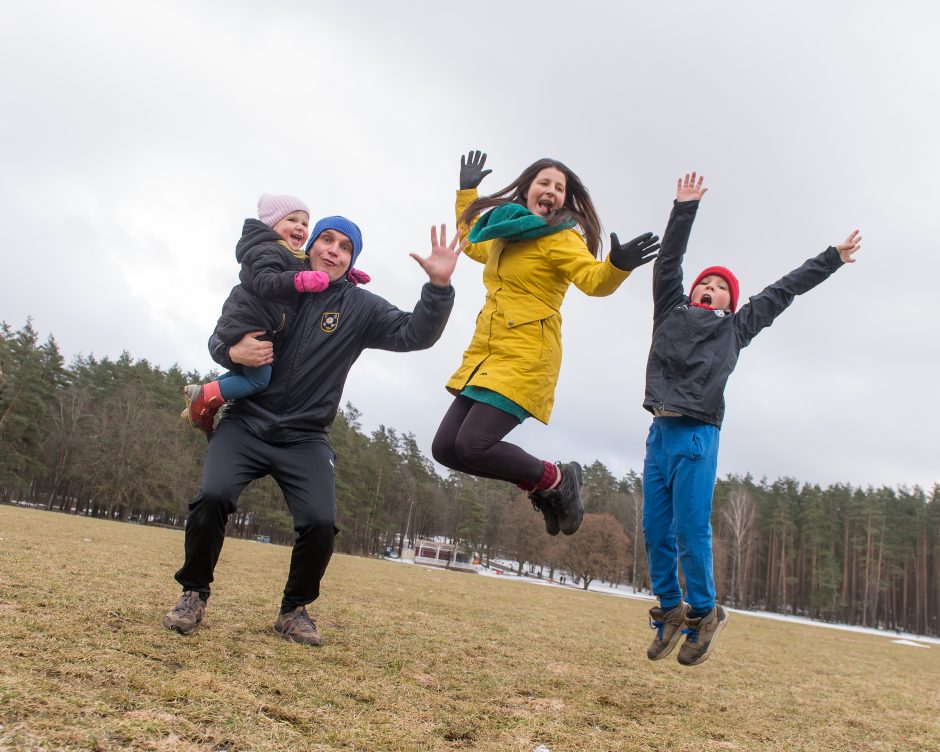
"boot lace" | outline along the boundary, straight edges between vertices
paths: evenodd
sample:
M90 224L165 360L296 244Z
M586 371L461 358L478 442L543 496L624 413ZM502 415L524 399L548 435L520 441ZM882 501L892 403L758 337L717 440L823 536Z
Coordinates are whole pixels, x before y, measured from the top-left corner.
M305 609L300 610L302 611L292 613L286 621L286 628L290 631L306 632L311 631L316 631L316 625L310 617Z
M191 591L183 594L173 608L171 613L176 614L187 614L193 612L197 607L200 599L198 593L194 591Z
M663 638L663 628L665 625L665 621L655 620L651 617L649 617L650 629L657 629L657 639L662 640Z

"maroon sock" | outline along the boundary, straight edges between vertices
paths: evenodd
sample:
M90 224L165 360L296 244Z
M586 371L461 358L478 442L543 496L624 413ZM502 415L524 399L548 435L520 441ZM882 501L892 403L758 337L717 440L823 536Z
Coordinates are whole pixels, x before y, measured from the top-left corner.
M535 485L535 490L547 490L555 485L560 473L560 469L553 463L547 461L543 461L543 473L541 478Z

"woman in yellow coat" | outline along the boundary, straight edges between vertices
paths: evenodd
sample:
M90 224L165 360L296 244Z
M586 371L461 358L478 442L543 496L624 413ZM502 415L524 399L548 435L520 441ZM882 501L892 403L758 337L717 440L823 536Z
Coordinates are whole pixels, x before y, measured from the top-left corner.
M562 359L560 306L571 283L590 296L605 296L614 292L636 267L655 258L659 238L649 232L623 245L611 234L611 252L605 261L596 260L600 247L600 222L588 192L578 177L562 163L547 158L536 161L505 189L478 199L476 188L490 170L484 170L486 155L473 150L462 158L456 212L460 234L470 239L464 253L484 265L485 302L477 318L476 329L461 364L446 386L456 398L444 417L432 445L432 455L442 465L469 474L514 482L525 491L544 517L548 534L575 533L584 514L580 496L582 470L576 461L562 465L538 459L502 438L529 416L548 424Z

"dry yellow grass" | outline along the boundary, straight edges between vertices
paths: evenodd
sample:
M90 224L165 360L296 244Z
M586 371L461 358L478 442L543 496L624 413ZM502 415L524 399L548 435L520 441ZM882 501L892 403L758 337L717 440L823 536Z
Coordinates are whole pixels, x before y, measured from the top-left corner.
M653 665L646 660L646 603L599 594L528 586L515 582L336 555L324 582L323 597L312 609L327 642L319 650L280 641L271 630L290 553L286 547L227 540L205 621L193 636L184 637L160 628L160 619L178 595L172 576L181 558L182 533L2 506L0 514L0 750L357 750L366 751L471 750L531 752L541 744L553 752L624 750L940 750L940 648L920 649L896 645L883 637L790 624L733 614L713 657L699 668L682 668L671 658Z

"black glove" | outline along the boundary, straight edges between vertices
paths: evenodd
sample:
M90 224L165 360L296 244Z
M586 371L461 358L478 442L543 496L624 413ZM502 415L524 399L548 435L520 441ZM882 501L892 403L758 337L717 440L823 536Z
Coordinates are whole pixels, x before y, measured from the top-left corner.
M461 190L478 188L477 187L486 175L490 174L492 170L484 170L483 167L485 163L487 154L476 151L469 151L466 157L461 156L461 165L459 181L459 186Z
M632 271L638 267L651 261L655 258L660 247L659 238L650 231L624 244L620 244L616 233L611 233L611 248L609 256L611 263L620 270L627 271Z

